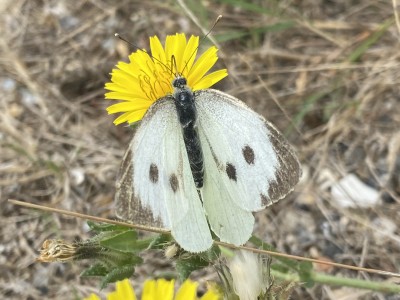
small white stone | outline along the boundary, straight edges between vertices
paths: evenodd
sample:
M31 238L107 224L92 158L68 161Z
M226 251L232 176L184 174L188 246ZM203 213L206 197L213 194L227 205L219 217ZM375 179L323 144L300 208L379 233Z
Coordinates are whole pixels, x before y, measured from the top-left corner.
M352 174L348 174L340 180L333 184L331 188L331 193L332 197L340 206L345 207L359 207L366 208L375 206L378 202L379 198L379 192L362 182L356 175Z
M82 184L84 181L85 177L85 173L83 169L81 168L75 168L70 171L71 180L73 184L74 185L76 186Z

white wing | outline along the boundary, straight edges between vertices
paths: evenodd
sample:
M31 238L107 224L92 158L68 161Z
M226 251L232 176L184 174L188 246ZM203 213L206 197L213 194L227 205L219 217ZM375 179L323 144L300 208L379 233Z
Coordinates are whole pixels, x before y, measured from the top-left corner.
M301 172L298 160L284 137L269 123L261 116L250 109L241 101L227 94L211 89L195 92L195 98L198 115L198 129L204 156L205 179L202 194L203 202L213 231L223 240L237 244L244 243L250 237L253 227L254 219L250 212L260 210L282 198L293 189L294 185L298 182Z
M204 184L201 190L201 194L210 225L214 233L219 237L221 241L232 243L236 245L241 245L247 242L252 233L254 225L254 218L251 212L244 210L234 201L235 197L233 190L229 190L229 186L225 183L224 174L221 174L220 165L216 163L213 156L212 149L208 143L203 139L204 135L200 135L202 145L204 161Z
M170 229L175 240L186 250L193 252L200 252L209 249L213 243L201 201L194 183L183 139L181 126L178 121L175 105L172 98L167 97L157 101L149 109L136 132L128 150L120 172L120 178L117 182L116 205L116 212L119 217L140 224Z

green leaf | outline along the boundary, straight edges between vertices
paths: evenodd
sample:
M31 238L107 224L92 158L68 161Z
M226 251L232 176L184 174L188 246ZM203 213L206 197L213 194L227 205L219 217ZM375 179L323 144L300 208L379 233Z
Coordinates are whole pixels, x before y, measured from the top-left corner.
M219 0L218 2L222 3L226 3L234 7L238 7L244 10L251 12L269 15L273 15L273 16L277 14L277 12L271 9L266 8L245 0Z
M103 265L99 263L96 264L91 266L83 271L80 275L82 277L93 277L93 276L97 277L101 277L105 276L108 272L107 268Z
M91 221L87 221L87 223L89 227L92 231L98 232L111 231L125 231L130 230L128 227L120 225L117 225L105 223L99 223Z
M178 271L178 275L181 282L185 281L193 271L201 269L206 267L209 265L209 261L205 260L201 256L197 255L192 255L192 256L185 258L178 259L176 262L176 270Z
M273 263L275 264L271 264L271 269L277 271L281 273L289 273L290 270L294 268L290 268L285 265L281 263Z
M139 251L147 248L150 242L150 241L145 242L137 240L137 232L132 230L128 230L117 234L109 238L100 240L100 245L107 248L127 253L135 253Z
M333 85L321 91L318 91L312 94L306 98L303 102L304 103L302 109L298 112L294 118L293 123L286 129L285 134L285 135L289 135L292 131L294 127L294 125L299 126L307 114L308 113L312 110L317 102L322 100L328 95L332 93L337 89L336 85Z
M229 31L222 33L223 34L214 35L217 41L220 42L226 42L232 40L238 40L248 36L255 35L265 34L265 32L277 32L282 31L293 28L296 24L292 21L286 21L282 22L276 23L272 25L254 28L251 28L247 30L243 30Z
M394 22L394 18L390 18L384 22L376 32L375 32L351 53L347 59L347 61L351 62L355 62L374 44L379 40L388 29Z
M170 234L160 234L156 236L152 239L152 240L148 247L150 249L164 249L166 245L167 245L171 242L172 238Z
M310 288L314 285L313 274L313 266L311 262L310 262L303 261L299 263L299 272L300 280L305 283L305 287Z
M105 288L109 283L113 283L130 277L134 274L134 266L130 265L126 265L128 266L119 267L112 270L105 276L104 276L102 281L101 282L101 289Z
M136 255L129 255L124 261L123 259L123 263L120 264L120 266L127 265L131 265L135 266L139 264L143 263L143 259L140 257Z
M206 251L199 254L199 256L203 258L205 260L209 262L212 262L219 258L220 254L221 254L221 250L219 246L215 245L213 245L210 249Z

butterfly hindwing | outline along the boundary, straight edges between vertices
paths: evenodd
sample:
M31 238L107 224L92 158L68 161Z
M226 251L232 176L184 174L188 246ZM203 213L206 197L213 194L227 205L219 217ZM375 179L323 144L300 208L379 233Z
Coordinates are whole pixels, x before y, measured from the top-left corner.
M243 209L235 202L235 190L230 190L228 185L225 184L223 175L221 177L221 165L214 159L211 147L203 143L203 151L205 168L204 175L204 185L200 192L210 225L213 231L222 241L239 245L243 244L250 238L254 225L254 218L251 212Z
M117 216L140 224L161 227L169 229L176 240L184 249L193 252L199 252L211 248L212 241L203 206L195 186L188 159L174 103L172 97L165 97L154 103L147 112L136 131L127 153L120 172L120 177L117 183L116 204Z

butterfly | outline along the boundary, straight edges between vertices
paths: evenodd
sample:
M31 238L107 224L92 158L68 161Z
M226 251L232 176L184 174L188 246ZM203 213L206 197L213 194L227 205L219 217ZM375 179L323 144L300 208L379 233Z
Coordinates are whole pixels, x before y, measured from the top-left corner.
M204 89L193 92L187 85L186 79L178 74L173 81L174 92L159 99L152 104L135 130L133 138L125 155L119 172L115 202L117 216L138 224L169 229L173 237L182 248L190 252L202 252L210 248L213 243L211 231L222 241L238 245L246 243L251 236L255 221L253 212L259 211L285 197L296 185L301 175L300 164L290 144L274 126L235 97L215 89Z

